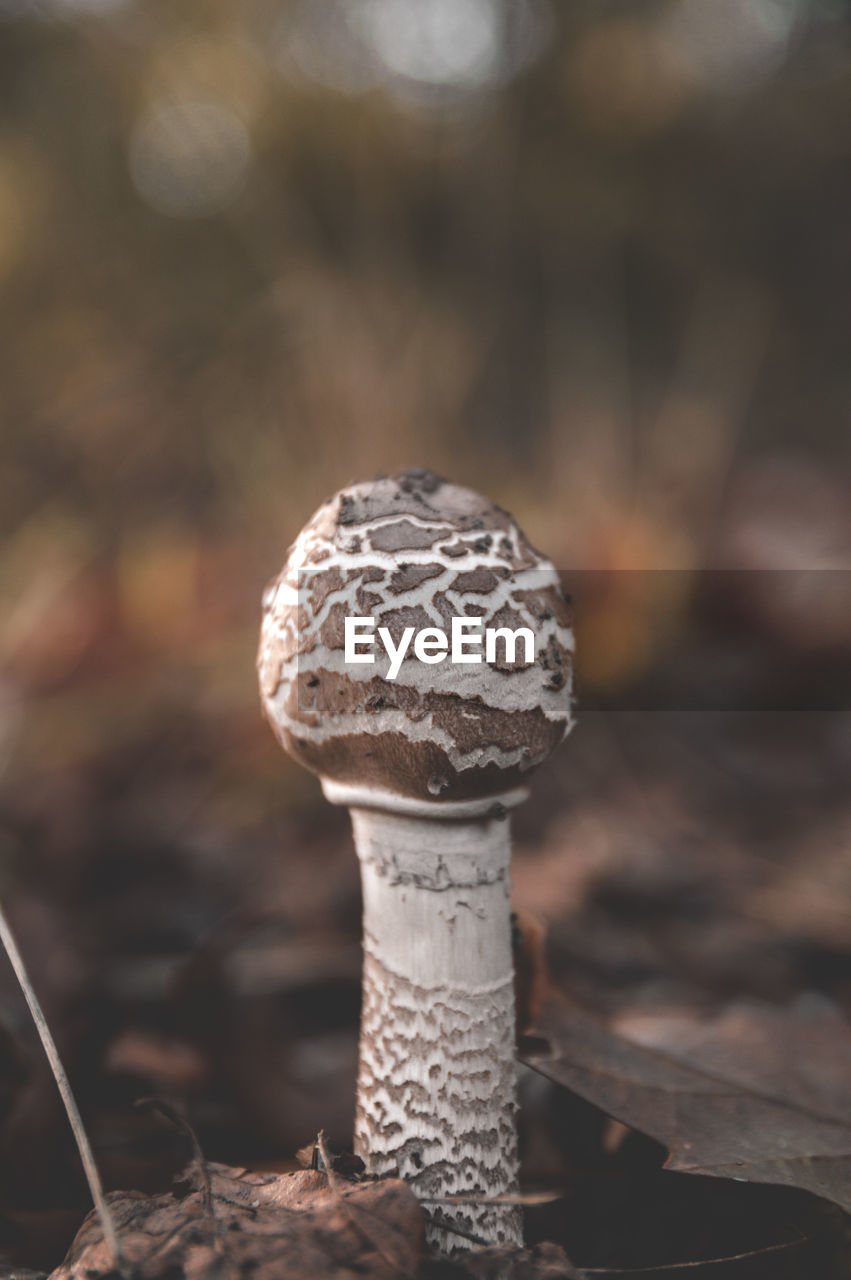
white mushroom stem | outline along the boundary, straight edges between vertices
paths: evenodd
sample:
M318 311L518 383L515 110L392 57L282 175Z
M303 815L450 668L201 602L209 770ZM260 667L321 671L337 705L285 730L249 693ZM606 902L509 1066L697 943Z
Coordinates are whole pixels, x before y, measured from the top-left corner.
M325 795L333 802L349 805L362 876L364 912L363 994L355 1146L370 1173L378 1175L397 1170L420 1197L429 1216L428 1242L442 1253L473 1247L475 1241L522 1244L521 1214L516 1206L492 1200L518 1191L514 990L510 916L510 832L506 809L526 798L523 790L493 798L440 804L416 801L324 781ZM463 1235L438 1225L451 1222Z

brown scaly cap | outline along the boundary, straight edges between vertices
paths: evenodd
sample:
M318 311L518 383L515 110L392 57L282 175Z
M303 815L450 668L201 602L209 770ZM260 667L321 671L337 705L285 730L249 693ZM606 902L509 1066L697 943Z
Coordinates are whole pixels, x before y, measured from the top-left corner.
M290 548L284 568L265 593L258 667L264 710L283 746L301 763L325 778L426 800L453 800L498 794L522 783L571 728L572 638L570 613L551 563L534 550L506 512L476 492L444 481L426 469L414 469L347 488L322 505ZM484 627L532 628L536 660L526 667L522 642L511 665L499 640L494 663L454 664L449 653L441 663L427 664L416 658L411 643L395 681L387 679L389 661L376 631L386 626L397 645L405 627L438 627L450 635L452 616L482 617ZM369 615L375 619L374 665L344 662L344 617Z

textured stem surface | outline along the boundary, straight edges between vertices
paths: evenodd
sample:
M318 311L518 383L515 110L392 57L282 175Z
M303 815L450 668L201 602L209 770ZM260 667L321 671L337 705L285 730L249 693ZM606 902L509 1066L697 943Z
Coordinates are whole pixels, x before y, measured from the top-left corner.
M507 817L445 821L353 807L352 821L362 874L364 906L364 969L355 1147L374 1175L397 1169L424 1201L432 1222L427 1232L430 1243L445 1253L471 1246L473 1241L435 1224L442 1220L488 1243L522 1243L520 1209L486 1202L517 1190L516 1082L513 973L509 899L510 832ZM454 1194L481 1201L463 1204L439 1201Z

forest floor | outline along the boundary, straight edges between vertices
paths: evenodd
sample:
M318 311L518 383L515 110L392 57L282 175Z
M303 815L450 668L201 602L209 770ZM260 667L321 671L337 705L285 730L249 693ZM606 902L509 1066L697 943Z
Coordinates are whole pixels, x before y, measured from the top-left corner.
M583 709L573 735L537 776L532 800L514 818L513 888L523 944L521 997L530 1034L520 1043L522 1184L527 1251L512 1261L478 1256L475 1275L830 1279L851 1274L851 1030L851 808L847 792L851 723L845 711L664 711ZM392 1237L364 1234L348 1199L390 1194L358 1178L350 1162L303 1173L295 1153L324 1132L331 1154L350 1150L359 1007L360 907L357 869L346 815L324 803L314 782L286 762L254 711L170 705L166 688L150 721L122 741L9 769L2 793L6 906L70 1074L108 1190L138 1194L115 1202L119 1219L136 1223L157 1208L203 1216L234 1179L259 1176L267 1195L313 1193L342 1254L299 1262L295 1244L242 1242L232 1265L257 1275L438 1275L419 1245L419 1211L403 1190L380 1210ZM0 1275L46 1274L60 1265L91 1205L69 1130L11 973L3 973L0 1004ZM58 1276L104 1274L110 1266L90 1222ZM168 1258L188 1276L220 1274L221 1246L199 1252ZM59 707L70 723L97 704L89 698ZM446 1275L470 1275L471 1256L442 1267ZM159 1256L144 1274L181 1274ZM55 700L43 712L52 727L62 721ZM39 705L33 704L30 728L37 744Z

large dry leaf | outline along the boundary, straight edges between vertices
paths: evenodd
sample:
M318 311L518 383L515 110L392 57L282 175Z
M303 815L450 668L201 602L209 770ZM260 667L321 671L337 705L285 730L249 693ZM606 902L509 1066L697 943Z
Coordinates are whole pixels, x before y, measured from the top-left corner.
M109 1198L125 1259L136 1280L159 1280L166 1275L198 1280L251 1273L252 1280L279 1280L283 1274L296 1280L338 1280L356 1274L369 1280L389 1280L415 1274L422 1251L423 1221L421 1208L407 1185L395 1179L330 1188L324 1174L310 1170L281 1175L260 1174L213 1164L183 1199L169 1193L150 1197L137 1193L113 1193ZM114 1275L114 1265L94 1214L85 1220L63 1264L53 1272L49 1280L87 1280Z
M396 1178L353 1184L336 1175L329 1184L323 1173L311 1170L283 1175L256 1174L211 1163L187 1172L195 1187L186 1196L113 1193L109 1198L124 1255L125 1271L136 1280L221 1280L245 1274L259 1280L349 1280L354 1275L370 1280L438 1279L441 1275L478 1280L579 1280L583 1274L574 1268L557 1244L542 1244L532 1248L494 1247L463 1254L451 1263L423 1255L423 1212L409 1188ZM90 1215L81 1228L63 1264L48 1277L33 1276L33 1280L118 1280L95 1214Z
M851 1031L832 1006L801 1002L786 1011L742 1001L708 1024L686 1016L621 1020L631 1038L612 1030L567 1004L552 1002L538 1019L538 1038L528 1037L521 1047L521 1059L549 1079L568 1088L627 1125L662 1142L671 1153L665 1167L677 1171L792 1186L808 1190L851 1211Z

